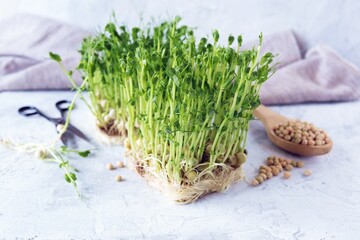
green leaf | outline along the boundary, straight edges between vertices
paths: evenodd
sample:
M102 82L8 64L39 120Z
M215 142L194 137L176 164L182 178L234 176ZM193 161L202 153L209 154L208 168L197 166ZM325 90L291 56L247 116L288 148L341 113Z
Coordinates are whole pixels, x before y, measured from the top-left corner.
M75 182L77 179L76 175L74 173L70 172L68 173L67 173L64 175L65 179L68 183Z
M233 43L235 38L233 37L235 36L230 35L228 38L228 44L229 46L233 44L231 43Z
M61 168L68 166L69 162L67 161L65 161L59 164L60 169Z
M88 155L92 152L89 150L85 150L87 151L80 151L79 150L78 155L81 155L79 156L86 158L84 157L88 157Z
M243 41L242 36L243 35L239 35L237 38L238 45L241 46Z
M66 181L69 183L71 183L71 179L68 174L65 174L64 176Z
M60 149L62 152L66 152L68 150L67 147L68 146L62 145L60 148Z
M219 37L219 33L217 29L215 29L212 31L213 39L214 37L214 42L217 43L219 39L220 35Z
M72 180L75 181L77 180L77 178L75 174L71 172L69 174Z
M57 54L50 52L49 51L49 55L51 59L57 62L61 62L62 61L61 57Z

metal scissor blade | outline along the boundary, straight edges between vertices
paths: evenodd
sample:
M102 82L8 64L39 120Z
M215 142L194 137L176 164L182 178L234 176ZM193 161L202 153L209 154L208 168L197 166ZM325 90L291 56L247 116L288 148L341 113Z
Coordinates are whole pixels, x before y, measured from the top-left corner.
M65 146L69 147L70 144L73 147L77 147L77 145L74 138L73 134L67 131L66 132L62 134L61 139L61 140Z
M67 130L68 131L69 131L76 135L84 140L88 142L90 142L90 141L80 130L73 126L74 125L69 124Z
M68 146L69 141L68 134L65 133L67 132L63 133L61 136L61 139L62 143L66 146Z

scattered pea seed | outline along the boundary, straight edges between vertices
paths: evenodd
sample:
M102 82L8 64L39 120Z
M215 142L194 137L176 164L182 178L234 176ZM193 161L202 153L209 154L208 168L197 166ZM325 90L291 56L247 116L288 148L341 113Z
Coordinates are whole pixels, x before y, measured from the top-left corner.
M306 169L303 174L306 176L310 176L312 173L313 172L309 169Z
M115 169L112 163L108 163L107 165L106 163L106 168L109 170L114 170Z
M283 175L283 178L288 179L291 177L291 173L289 171L285 171Z
M263 173L266 174L267 173L266 169L261 169L260 168L259 173Z
M252 186L256 186L259 185L259 181L255 179L253 179L251 183Z
M305 164L303 163L305 162L299 161L296 162L296 167L300 168L304 167Z
M259 176L262 177L263 180L266 180L267 179L267 175L263 173L260 173Z
M122 176L120 175L116 175L115 177L115 181L119 182L123 180Z
M268 165L273 165L274 164L274 160L272 159L268 159L267 162Z
M272 172L274 176L277 176L279 173L279 171L276 167L275 170L274 168Z
M286 165L285 168L286 171L291 171L293 168L293 166L291 165Z
M121 168L125 167L125 165L122 161L118 161L116 165L117 165L117 167Z
M279 159L276 158L274 161L274 165L279 165L280 164Z
M276 165L276 167L279 171L280 172L284 169L282 167L279 163L279 165Z
M255 178L259 183L260 184L264 181L262 177L260 176L258 176Z
M261 165L259 168L259 174L252 180L251 184L252 186L256 186L263 183L264 181L269 179L275 176L278 176L284 169L283 177L284 179L288 179L292 176L290 171L292 171L294 167L301 168L305 165L303 161L298 161L280 157L274 156L269 156L266 160L266 165ZM303 174L307 176L311 175L311 171L309 170L305 170Z

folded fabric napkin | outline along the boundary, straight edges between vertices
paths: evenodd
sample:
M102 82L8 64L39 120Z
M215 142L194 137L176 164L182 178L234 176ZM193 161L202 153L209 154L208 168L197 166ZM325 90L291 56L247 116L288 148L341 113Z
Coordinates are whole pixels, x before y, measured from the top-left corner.
M81 29L41 17L25 14L20 14L0 22L0 91L11 90L36 90L59 89L69 89L71 85L57 63L49 58L49 51L58 53L62 56L64 65L69 69L75 69L79 62L80 55L77 51L81 44L82 39L90 33ZM76 71L75 78L79 84L81 80L80 75Z
M62 56L65 67L69 69L75 69L79 62L80 56L77 52L81 44L82 39L90 33L81 29L41 17L21 14L0 22L0 91L15 90L68 89L71 85L57 63L47 58L50 51L58 53ZM280 55L275 59L279 63L277 71L263 86L260 93L260 97L263 104L284 104L308 102L341 101L354 100L360 98L360 73L359 69L341 57L329 47L324 45L319 45L312 48L302 57L299 44L294 33L290 31L284 31L264 38L262 52L270 51ZM76 72L74 76L77 83L81 82L80 74ZM250 42L243 47L250 47L254 43Z

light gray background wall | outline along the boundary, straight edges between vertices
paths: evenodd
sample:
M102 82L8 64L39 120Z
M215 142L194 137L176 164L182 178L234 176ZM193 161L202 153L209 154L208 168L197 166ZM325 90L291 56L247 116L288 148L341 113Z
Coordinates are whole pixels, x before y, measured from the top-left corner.
M356 0L224 0L176 0L172 1L160 0L65 0L58 1L51 0L0 0L0 19L19 12L24 12L37 14L50 17L83 27L90 30L95 30L107 22L112 11L115 11L120 22L125 22L131 26L138 23L141 15L146 21L152 17L156 19L177 15L184 16L184 23L198 27L198 35L210 34L212 29L217 28L224 34L243 34L245 39L253 39L262 31L266 35L277 31L292 28L305 42L307 47L319 43L325 43L333 47L343 56L360 67L360 52L358 48L360 41L360 1Z

